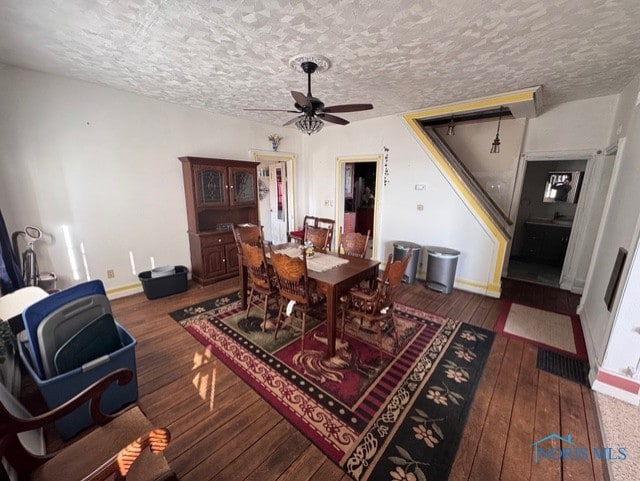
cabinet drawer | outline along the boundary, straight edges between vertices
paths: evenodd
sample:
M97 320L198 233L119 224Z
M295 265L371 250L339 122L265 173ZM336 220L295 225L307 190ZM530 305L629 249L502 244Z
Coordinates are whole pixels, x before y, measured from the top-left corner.
M234 242L233 234L232 232L224 233L208 234L204 235L200 235L201 245L203 248L232 243Z

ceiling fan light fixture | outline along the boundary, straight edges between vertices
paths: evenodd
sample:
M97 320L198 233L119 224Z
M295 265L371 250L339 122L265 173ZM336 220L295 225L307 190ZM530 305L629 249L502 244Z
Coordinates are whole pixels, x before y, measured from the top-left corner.
M300 131L309 135L319 132L324 126L324 122L320 119L316 117L305 115L297 121L295 123L296 126Z

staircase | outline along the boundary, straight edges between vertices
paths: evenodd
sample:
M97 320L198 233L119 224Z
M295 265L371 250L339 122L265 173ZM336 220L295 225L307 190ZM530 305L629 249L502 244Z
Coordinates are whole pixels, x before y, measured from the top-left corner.
M453 170L463 184L467 187L469 192L478 205L507 241L511 239L511 231L510 226L514 223L492 199L467 168L449 148L442 138L433 127L423 127L423 130L430 140L438 149L444 159Z

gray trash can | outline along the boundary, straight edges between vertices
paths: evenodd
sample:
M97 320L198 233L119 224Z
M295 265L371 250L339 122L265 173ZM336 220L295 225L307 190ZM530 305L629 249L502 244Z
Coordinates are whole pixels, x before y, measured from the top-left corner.
M398 241L393 243L394 249L393 257L394 261L403 259L408 254L407 250L411 252L412 256L407 266L402 280L406 283L411 283L415 282L416 274L419 261L421 246L412 242Z
M439 292L447 294L452 292L457 264L460 252L453 249L442 247L427 247L428 259L427 264L426 287Z

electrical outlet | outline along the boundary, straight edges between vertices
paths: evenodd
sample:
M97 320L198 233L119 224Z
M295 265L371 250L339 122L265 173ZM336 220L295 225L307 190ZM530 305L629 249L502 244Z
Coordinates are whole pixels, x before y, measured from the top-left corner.
M333 201L331 200L324 200L324 206L332 207L333 205Z
M108 269L107 272L107 278L111 279L115 277L115 273L113 269Z

